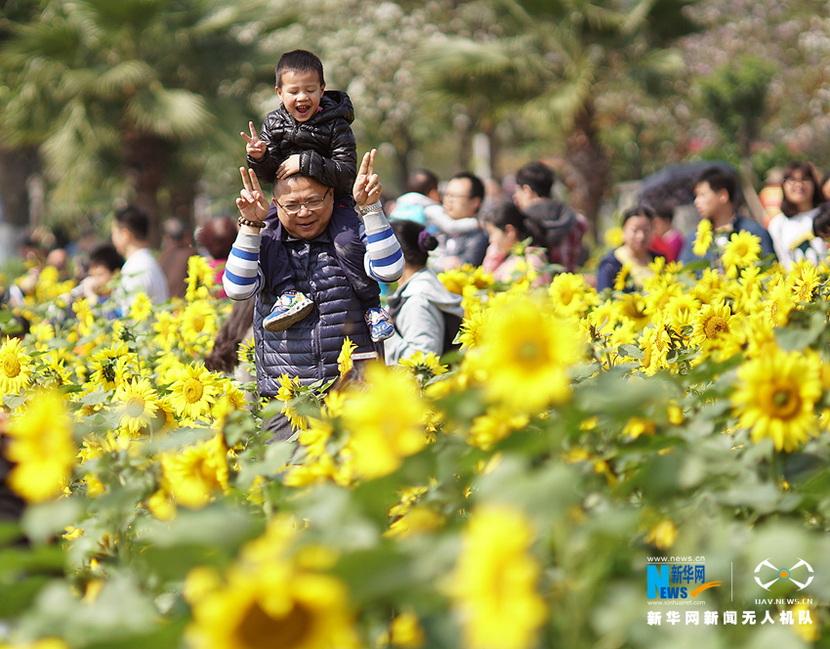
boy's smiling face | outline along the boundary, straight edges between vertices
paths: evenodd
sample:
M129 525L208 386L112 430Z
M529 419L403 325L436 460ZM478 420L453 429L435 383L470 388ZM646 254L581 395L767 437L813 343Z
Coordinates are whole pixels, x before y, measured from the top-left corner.
M286 109L291 116L299 122L307 121L316 114L326 85L321 83L317 72L312 70L301 71L286 69L281 73L281 85L276 87L276 91Z

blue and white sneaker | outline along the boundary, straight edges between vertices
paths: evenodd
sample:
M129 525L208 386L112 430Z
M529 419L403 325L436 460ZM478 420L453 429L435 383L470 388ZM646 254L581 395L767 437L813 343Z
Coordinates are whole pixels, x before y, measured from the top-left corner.
M295 323L305 318L312 310L315 304L301 292L294 290L289 290L282 294L274 305L270 313L263 319L263 326L266 331L273 332L283 331Z
M381 307L371 307L365 313L365 317L370 333L371 340L374 342L379 342L391 337L395 331L390 316Z

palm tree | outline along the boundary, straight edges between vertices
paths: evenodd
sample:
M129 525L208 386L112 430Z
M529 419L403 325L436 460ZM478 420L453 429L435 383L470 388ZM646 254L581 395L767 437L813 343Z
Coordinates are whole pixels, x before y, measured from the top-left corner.
M238 132L252 115L250 97L258 81L267 79L258 69L257 34L271 26L255 21L268 14L278 24L284 17L266 13L262 2L228 3L215 0L72 0L45 0L30 22L6 25L11 36L0 49L0 68L10 89L9 100L0 107L0 122L8 147L38 146L45 161L53 202L68 211L86 210L96 193L121 194L147 211L156 226L162 209L187 217L208 149L237 144Z
M610 0L500 0L485 2L478 3L492 9L491 29L478 28L469 36L453 36L426 46L422 59L424 73L430 79L433 90L463 102L466 95L471 116L485 132L492 129L493 122L508 114L520 114L543 135L554 124L566 138L564 181L570 187L572 205L594 222L609 178L609 159L599 137L600 121L596 100L607 87L623 78L650 91L655 88L654 82L680 66L680 58L668 45L694 28L683 15L680 0L634 0L627 3Z

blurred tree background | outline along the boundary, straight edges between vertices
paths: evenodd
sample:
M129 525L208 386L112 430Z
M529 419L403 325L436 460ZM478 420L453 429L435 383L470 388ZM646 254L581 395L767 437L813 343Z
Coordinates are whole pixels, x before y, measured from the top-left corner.
M382 173L390 196L400 191L409 169L425 165L445 178L464 167L502 180L531 158L543 157L557 169L573 204L593 220L617 181L636 180L673 162L714 157L741 167L758 187L769 169L793 158L810 160L823 170L830 167L830 70L824 63L830 53L830 24L822 1L725 0L495 0L408 2L361 0L249 0L243 3L195 0L0 0L0 180L4 225L21 230L31 222L66 223L76 232L102 227L116 204L135 201L158 221L173 214L193 219L196 204L206 213L231 212L244 151L239 132L277 106L272 69L281 53L299 47L316 51L325 62L328 87L347 90L354 100L359 151L379 147Z

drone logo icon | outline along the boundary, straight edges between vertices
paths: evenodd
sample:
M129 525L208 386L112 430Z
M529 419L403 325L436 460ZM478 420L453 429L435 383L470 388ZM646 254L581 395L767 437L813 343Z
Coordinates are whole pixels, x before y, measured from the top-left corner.
M777 581L789 581L798 586L798 590L802 590L808 586L814 578L814 572L810 564L799 558L799 562L787 570L787 568L779 569L772 565L768 559L761 562L755 569L755 580L763 589L768 590L771 585ZM793 572L802 567L804 566L809 576L806 581L802 583L798 581L792 576ZM758 574L765 567L769 569L764 571L767 577L774 575L776 576L769 581L763 583ZM803 577L798 578L803 579Z

